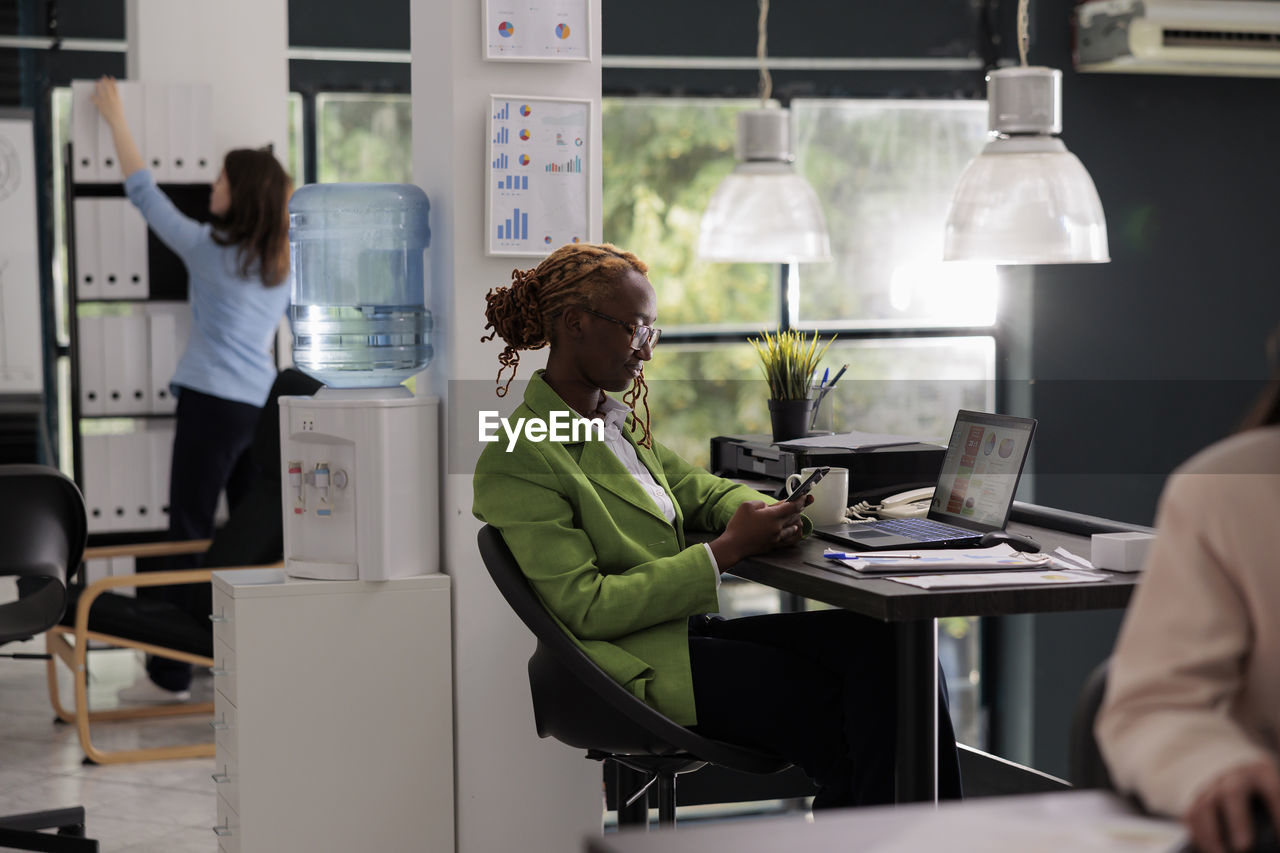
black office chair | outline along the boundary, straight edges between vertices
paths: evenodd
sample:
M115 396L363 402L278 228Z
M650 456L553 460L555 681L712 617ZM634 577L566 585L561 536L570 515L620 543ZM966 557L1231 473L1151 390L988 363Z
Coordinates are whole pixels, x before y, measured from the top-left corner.
M1085 789L1093 788L1114 790L1114 786L1094 736L1094 724L1105 694L1109 665L1109 658L1099 663L1087 679L1074 709L1069 742L1069 776L1074 787Z
M770 774L785 770L790 763L775 755L703 737L654 710L603 671L564 633L543 607L499 532L487 524L478 533L479 548L488 571L505 599L538 640L528 668L537 731L540 737L552 737L568 745L586 750L589 760L609 760L644 775L644 784L623 805L623 789L619 789L619 825L648 825L647 790L656 783L659 803L659 825L675 825L676 776L711 764L742 772Z
M86 514L83 499L75 484L52 468L36 465L2 465L0 473L0 575L17 577L18 599L0 606L0 645L30 639L56 625L66 605L66 583L79 567L87 536ZM85 812L81 806L0 817L0 848L61 853L97 853L98 842L85 838ZM40 831L57 829L57 836Z

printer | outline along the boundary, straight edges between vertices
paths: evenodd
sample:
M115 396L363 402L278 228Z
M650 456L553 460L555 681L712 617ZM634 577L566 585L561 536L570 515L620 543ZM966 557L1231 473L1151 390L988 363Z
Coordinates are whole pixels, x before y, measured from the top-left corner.
M808 467L828 466L847 468L849 472L848 506L863 500L877 504L881 498L910 489L935 486L945 451L943 446L919 443L858 449L774 444L768 435L737 435L711 438L710 470L720 476L743 482L768 495L780 497L788 476Z

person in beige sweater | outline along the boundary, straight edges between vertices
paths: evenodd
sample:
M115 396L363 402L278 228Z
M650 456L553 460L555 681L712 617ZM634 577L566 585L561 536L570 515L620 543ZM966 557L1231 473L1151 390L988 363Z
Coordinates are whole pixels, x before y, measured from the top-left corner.
M1111 663L1106 696L1094 730L1117 788L1138 795L1149 810L1181 818L1198 849L1205 851L1246 850L1253 841L1249 799L1260 795L1275 822L1280 825L1280 534L1280 395L1275 382L1241 432L1205 449L1176 470L1165 485L1157 515L1157 537L1147 561L1145 574L1128 611Z

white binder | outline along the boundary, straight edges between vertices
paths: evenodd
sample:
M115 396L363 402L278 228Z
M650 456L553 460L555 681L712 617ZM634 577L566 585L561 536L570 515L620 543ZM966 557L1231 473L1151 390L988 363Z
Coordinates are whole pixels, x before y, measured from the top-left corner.
M141 518L138 508L150 481L150 457L139 458L138 448L143 444L137 439L137 432L107 435L109 494L108 506L112 515L112 530L140 530Z
M99 178L98 153L98 131L100 117L96 107L91 100L95 85L94 81L72 81L72 104L71 131L73 159L72 180L79 183L97 182Z
M87 585L103 579L111 575L112 559L107 558L103 559L93 559L84 562L84 578Z
M92 300L102 298L103 285L100 271L99 232L98 219L101 199L83 198L75 198L73 205L75 239L76 291L78 300Z
M144 159L156 182L165 182L170 180L169 113L169 85L154 83L144 85L144 112L143 149Z
M127 367L124 361L125 351L124 338L128 330L127 317L117 314L107 314L100 319L102 333L104 402L103 413L109 415L123 415L131 412L127 390Z
M99 246L99 257L100 299L119 299L128 297L123 283L124 257L124 224L121 208L121 204L128 204L127 200L115 198L97 200L98 207L97 212Z
M176 409L176 401L169 388L169 383L176 369L178 356L178 320L176 310L170 306L148 305L149 379L148 408L153 414L172 414Z
M222 164L216 160L213 148L213 88L207 84L197 84L190 87L191 110L190 115L190 146L193 157L194 172L188 180L211 183L216 179Z
M149 294L148 263L148 227L140 212L126 198L120 209L124 234L122 275L125 294L130 299L146 299Z
M169 485L173 442L175 425L172 421L152 420L147 425L148 448L150 459L150 484L149 488L150 516L155 529L168 529Z
M124 389L128 414L145 414L150 412L150 392L151 380L148 359L149 355L148 336L148 318L143 306L131 306L131 313L124 317L124 333L120 348L121 360L124 365ZM112 352L109 344L106 352Z
M101 316L80 316L77 320L77 346L79 367L80 408L82 416L94 416L106 414L106 397L105 390L103 329Z
M192 146L192 108L190 86L183 84L174 84L169 89L168 131L169 154L169 180L175 182L190 182L194 180L195 167Z
M107 437L100 435L84 435L81 442L82 458L81 462L82 476L82 491L85 499L89 533L113 530L114 513L109 508L110 492Z
M132 557L115 557L110 560L110 575L113 577L128 576L136 574L136 559ZM130 597L136 597L136 587L127 586L113 588L113 593Z

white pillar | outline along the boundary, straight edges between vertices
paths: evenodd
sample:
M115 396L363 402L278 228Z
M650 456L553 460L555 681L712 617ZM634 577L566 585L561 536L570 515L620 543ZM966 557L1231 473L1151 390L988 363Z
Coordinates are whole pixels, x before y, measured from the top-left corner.
M438 395L445 402L441 567L453 577L454 610L457 849L462 853L514 850L553 853L580 849L584 835L599 831L602 812L601 768L580 751L536 736L526 670L534 641L495 589L478 555L475 536L480 524L471 516L472 473L478 452L476 413L480 407L508 412L520 401L517 387L505 402L493 396L500 342L483 343L485 292L510 282L511 269L536 266L538 258L499 258L485 256L484 212L489 96L495 94L591 99L592 107L588 168L591 181L591 240L601 239L600 83L601 79L600 0L589 0L592 42L590 62L487 62L482 59L483 3L476 0L412 0L411 23L414 177L431 199L431 302L436 328L436 359L419 381L419 393ZM519 368L523 379L542 363L541 353L529 353Z
M154 83L206 83L213 86L213 152L219 162L228 149L272 145L277 158L287 165L288 0L127 0L126 13L127 47L126 70L128 79Z

